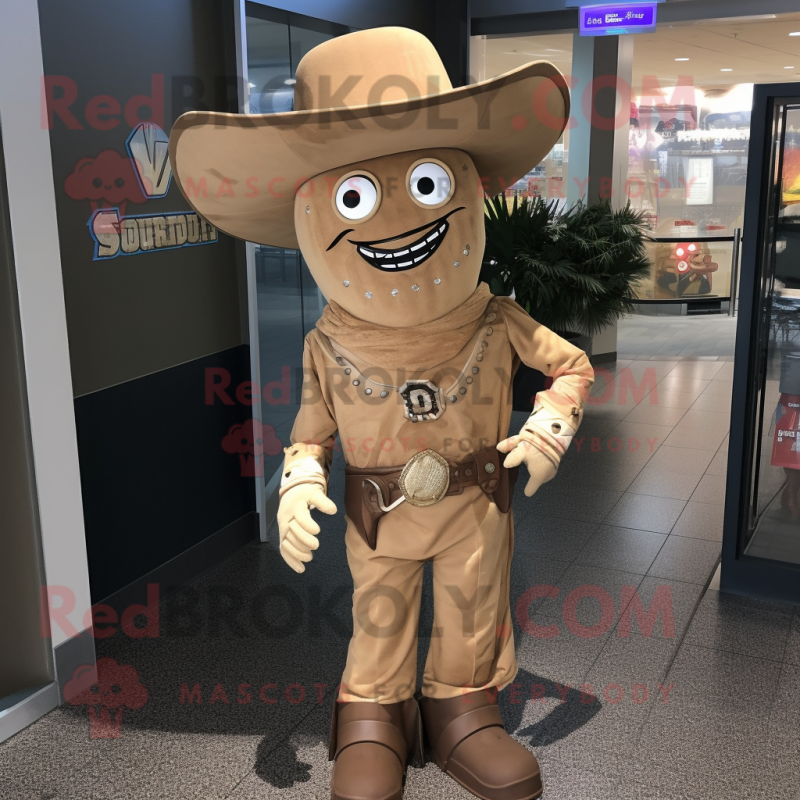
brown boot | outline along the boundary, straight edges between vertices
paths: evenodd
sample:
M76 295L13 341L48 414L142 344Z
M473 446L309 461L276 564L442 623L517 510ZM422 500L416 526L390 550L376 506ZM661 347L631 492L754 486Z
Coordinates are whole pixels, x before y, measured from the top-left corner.
M527 748L512 739L504 729L496 698L492 700L484 690L465 694L452 699L432 699L424 696L420 702L426 735L434 753L434 759L439 767L472 793L483 800L532 800L542 794L542 783L537 760Z
M398 800L402 798L406 767L409 760L422 767L422 732L419 708L416 700L412 698L399 703L383 704L368 702L335 702L331 728L329 759L335 761L331 787L331 800Z

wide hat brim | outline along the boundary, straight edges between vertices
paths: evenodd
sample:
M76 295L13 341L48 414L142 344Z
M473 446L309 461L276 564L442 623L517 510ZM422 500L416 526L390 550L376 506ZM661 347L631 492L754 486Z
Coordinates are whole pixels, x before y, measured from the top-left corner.
M533 62L493 79L428 96L378 105L254 115L188 111L175 122L170 137L170 160L179 188L189 203L206 220L232 236L262 244L287 248L298 248L294 225L295 194L305 181L331 169L395 153L434 148L452 148L464 151L472 157L489 197L507 189L540 162L560 137L569 115L569 93L563 75L549 62Z

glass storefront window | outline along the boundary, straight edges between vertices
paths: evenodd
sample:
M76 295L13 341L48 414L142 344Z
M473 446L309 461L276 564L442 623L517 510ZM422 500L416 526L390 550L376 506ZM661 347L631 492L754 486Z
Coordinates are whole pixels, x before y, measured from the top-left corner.
M261 383L263 387L261 406L262 425L271 427L282 444L289 444L292 425L298 412L302 379L302 355L305 335L314 328L325 302L298 250L255 245L255 262ZM246 8L247 67L249 91L249 112L261 114L292 111L294 97L294 78L298 63L307 52L322 42L349 31L344 27L248 2ZM283 453L264 454L263 479L267 484L282 464Z
M250 113L277 113L291 110L293 102L292 67L289 34L289 26L269 20L248 16L246 20L247 24L247 57Z
M548 34L539 36L507 37L492 39L485 36L475 36L471 38L470 59L471 83L490 79L534 60L546 60L554 64L565 74L571 74L572 65L572 34ZM569 131L566 130L547 156L538 164L532 164L529 172L506 191L507 196L541 197L547 200L555 200L559 206L566 205L569 149Z
M756 18L732 25L718 20L659 26L655 32L630 37L633 47L630 124L628 131L628 172L623 191L633 208L642 212L651 236L671 245L686 239L711 240L708 253L719 266L711 281L708 273L690 269L689 293L684 291L684 281L670 279L664 262L668 248L653 247L653 272L638 296L643 301L695 300L716 298L718 307L730 297L729 261L734 237L743 224L753 85L743 81L770 82L800 79L800 67L791 66L795 59L762 58L761 49L746 47L738 37L745 26L748 38L769 44L784 39L790 15L770 15L770 19ZM533 34L477 36L471 38L471 72L473 82L497 76L532 60L545 59L552 62L567 76L572 74L573 33ZM538 196L563 202L569 180L569 132L540 165L532 165L530 172L507 193Z
M648 214L651 229L657 236L670 237L691 234L698 236L731 236L735 227L741 227L744 203L752 85L747 84L710 96L693 87L677 87L672 95L692 101L683 103L652 102L653 98L636 98L630 137L628 180L628 193L633 205Z
M652 236L661 242L651 244L651 277L641 285L638 295L641 300L670 300L729 299L732 239L743 220L752 95L752 84L742 85L704 91L690 86L678 86L667 93L672 99L635 96L631 114L627 193L633 207L643 212ZM699 248L689 259L675 258L675 251L685 242ZM712 273L709 268L713 262L718 266ZM722 240L717 243L706 241L714 238Z
M800 190L800 106L789 105L778 111L778 180L772 195L764 227L766 234L764 266L765 294L763 301L763 383L760 387L760 423L757 428L750 519L745 533L744 554L753 557L800 564Z

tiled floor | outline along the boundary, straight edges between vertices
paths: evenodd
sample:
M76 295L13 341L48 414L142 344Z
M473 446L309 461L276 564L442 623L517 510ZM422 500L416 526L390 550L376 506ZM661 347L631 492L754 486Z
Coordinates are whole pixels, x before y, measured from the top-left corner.
M516 542L511 584L520 675L500 697L508 729L539 755L547 800L711 800L734 797L786 800L800 797L800 613L795 609L706 590L720 558L733 325L727 318L635 318L620 325L620 359L600 373L583 426L557 477L532 499L515 496ZM268 546L251 545L161 607L159 637L128 639L123 632L98 642L100 655L132 668L148 694L144 706L124 709L118 738L92 737L87 706L62 707L0 747L0 797L12 800L80 800L327 798L331 766L326 759L330 702L344 662L351 625L342 516L324 521L322 546L306 575L294 575ZM409 770L406 799L471 797L433 766ZM430 583L423 594L421 661L430 635ZM542 584L557 589L556 599L525 593ZM331 495L341 505L341 469L332 475ZM540 638L547 626L555 626L556 636Z

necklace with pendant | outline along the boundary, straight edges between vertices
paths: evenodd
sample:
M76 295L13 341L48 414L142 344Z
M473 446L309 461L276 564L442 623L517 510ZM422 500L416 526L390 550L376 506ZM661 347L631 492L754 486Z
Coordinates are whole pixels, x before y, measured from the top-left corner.
M330 354L335 360L355 387L363 387L364 395L375 397L373 386L380 390L378 396L383 399L393 392L399 393L403 400L404 416L412 422L424 422L436 420L445 412L448 404L454 404L467 393L468 387L474 383L474 376L480 373L479 363L484 360L484 352L489 346L487 339L493 335L493 329L490 324L497 317L493 311L486 316L484 322L488 326L478 331L469 356L458 376L449 388L444 390L431 381L423 379L408 380L400 386L380 382L366 376L353 361L336 349L337 345L326 336L321 336L330 348Z

